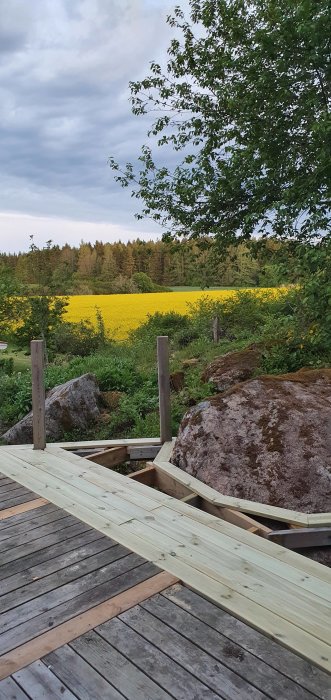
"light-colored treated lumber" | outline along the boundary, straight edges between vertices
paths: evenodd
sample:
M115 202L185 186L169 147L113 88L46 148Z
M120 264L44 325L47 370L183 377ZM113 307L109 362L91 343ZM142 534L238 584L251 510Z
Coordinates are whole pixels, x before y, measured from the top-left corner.
M328 513L308 514L308 527L331 527L331 514L330 512Z
M94 462L100 465L105 467L110 468L117 466L122 463L128 459L128 454L126 445L123 447L116 447L94 453L84 458L90 461Z
M188 504L197 508L201 507L200 506L200 497L193 493L191 493L181 499L180 500L184 503Z
M135 472L130 473L128 476L130 479L134 480L151 487L155 484L155 473L156 471L154 465L147 465L146 467Z
M32 510L47 504L48 500L44 498L39 498L34 500L26 502L22 504L5 509L0 511L0 521L19 514Z
M238 510L262 517L288 522L294 522L306 527L308 518L306 514L301 513L294 511L237 498L221 494L189 474L168 462L161 462L158 454L154 461L157 470L173 477L175 481L201 496L214 505L230 508L234 510Z
M227 508L218 506L211 503L207 500L201 497L200 500L202 510L244 529L246 529L262 535L267 536L272 530L264 525L253 519L244 513Z
M170 386L169 357L169 341L168 336L157 336L157 351L158 373L159 399L160 427L160 435L161 443L168 442L172 438L171 421L171 409Z
M129 446L160 445L161 444L159 436L154 438L128 438L104 440L75 441L69 442L60 442L48 443L48 444L56 447L60 447L65 450L94 449L99 451L103 449L114 447ZM8 446L3 446L4 449L12 449L13 447L17 450L24 450L34 446L30 444L20 444L22 445Z
M7 653L0 658L0 680L5 678L49 653L70 642L97 626L109 620L178 582L177 578L166 572L162 572L141 583L119 594L96 606L32 640L18 647L13 651Z
M33 340L30 345L31 349L32 390L33 431L33 437L34 449L44 450L46 445L45 407L44 365L44 340Z
M163 444L161 446L157 456L154 460L155 464L158 461L165 462L169 462L171 457L175 442L175 439L171 439Z

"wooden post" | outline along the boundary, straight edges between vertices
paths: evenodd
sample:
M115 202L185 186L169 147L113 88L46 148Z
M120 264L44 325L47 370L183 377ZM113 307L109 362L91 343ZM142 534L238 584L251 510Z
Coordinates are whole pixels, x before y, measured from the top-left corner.
M31 355L32 377L32 399L33 421L33 439L34 449L44 450L46 446L45 411L45 398L44 375L44 341L40 340L33 340L31 343Z
M221 331L220 325L220 321L218 316L216 316L213 320L212 327L213 337L213 341L214 343L218 343L220 339Z
M169 341L168 336L158 336L157 341L158 379L159 391L160 430L160 438L162 443L172 441L171 416L170 389L169 360Z

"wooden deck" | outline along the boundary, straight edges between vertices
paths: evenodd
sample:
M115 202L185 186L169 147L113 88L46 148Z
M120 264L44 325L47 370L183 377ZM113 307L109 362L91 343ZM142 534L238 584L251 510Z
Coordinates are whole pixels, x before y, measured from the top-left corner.
M194 508L171 497L67 452L56 446L48 446L44 452L12 447L0 448L1 494L0 550L1 578L6 580L1 611L0 653L12 656L3 658L7 672L15 649L46 633L49 628L50 610L56 610L52 624L61 625L73 616L79 615L119 593L115 585L132 589L143 580L172 575L222 608L216 614L236 617L235 625L248 624L325 671L330 671L330 628L331 574L328 568ZM36 509L13 515L14 509L32 508L34 502ZM47 549L51 552L51 563L42 558ZM56 568L64 554L67 558L60 568ZM290 652L282 650L284 660Z
M8 477L0 477L0 592L0 700L123 700L209 699L240 700L297 700L330 699L330 677L323 671L240 621L198 593L177 582L172 576L50 502L44 502ZM9 505L9 494L18 491L15 505Z

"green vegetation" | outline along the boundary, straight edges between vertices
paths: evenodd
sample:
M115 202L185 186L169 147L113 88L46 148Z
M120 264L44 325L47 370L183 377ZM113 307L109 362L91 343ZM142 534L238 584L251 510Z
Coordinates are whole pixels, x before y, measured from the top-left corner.
M99 328L94 332L93 343L89 338L89 329L80 325L60 323L51 344L54 349L56 338L67 338L66 353L54 353L46 371L46 385L47 389L89 371L96 375L102 392L117 392L118 404L115 409L105 410L102 422L96 427L92 426L89 434L68 436L74 438L140 437L157 435L159 431L156 355L156 336L166 334L170 337L171 359L171 372L184 371L184 387L172 393L172 413L174 435L187 408L212 394L212 387L201 382L201 374L208 363L217 356L254 345L261 349L261 363L256 373L282 373L296 370L303 366L316 367L328 365L331 361L331 322L327 327L321 321L326 307L319 308L315 301L315 281L311 281L311 288L307 283L304 293L300 288L273 294L238 292L235 297L222 302L215 301L207 297L192 306L190 316L184 316L175 313L155 314L131 334L126 343L113 343L106 337L101 318ZM18 372L0 365L0 422L3 430L24 415L31 408L31 375L29 370ZM215 345L212 335L212 322L216 315L220 320L221 340ZM185 360L196 359L196 364L185 366Z

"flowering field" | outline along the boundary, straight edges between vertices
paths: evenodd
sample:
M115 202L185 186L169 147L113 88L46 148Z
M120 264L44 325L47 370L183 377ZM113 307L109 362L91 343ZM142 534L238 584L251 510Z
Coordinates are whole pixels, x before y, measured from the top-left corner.
M230 290L216 290L214 291L189 291L165 293L109 295L85 295L69 297L69 304L67 312L67 319L73 322L88 319L93 322L96 317L96 308L100 309L107 330L115 338L119 340L126 338L129 332L137 327L146 319L147 315L157 312L163 313L173 311L183 314L188 313L187 303L193 303L206 296L213 299L227 299L237 293ZM258 289L253 291L257 294L268 290ZM269 289L270 293L274 294L276 289Z

